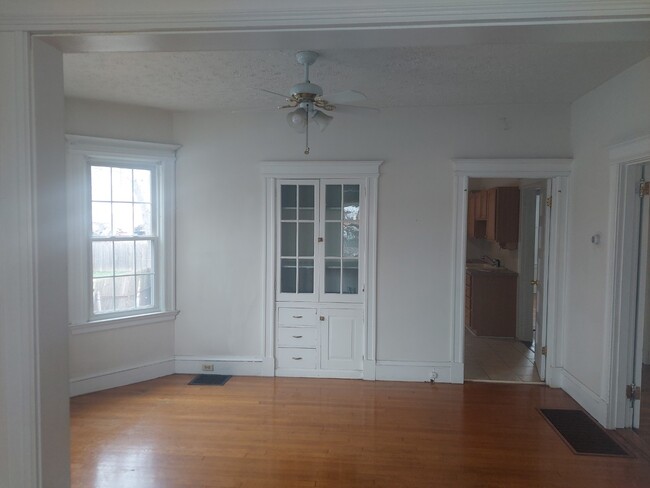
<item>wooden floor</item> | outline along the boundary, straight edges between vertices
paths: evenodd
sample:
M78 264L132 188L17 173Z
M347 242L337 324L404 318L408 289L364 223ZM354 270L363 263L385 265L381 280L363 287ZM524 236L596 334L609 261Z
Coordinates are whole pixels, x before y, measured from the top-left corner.
M72 488L292 487L650 487L650 462L642 456L630 459L574 455L537 411L538 407L576 408L576 404L562 391L541 386L471 383L463 385L282 378L234 377L224 386L186 386L192 376L176 375L71 399L72 458Z

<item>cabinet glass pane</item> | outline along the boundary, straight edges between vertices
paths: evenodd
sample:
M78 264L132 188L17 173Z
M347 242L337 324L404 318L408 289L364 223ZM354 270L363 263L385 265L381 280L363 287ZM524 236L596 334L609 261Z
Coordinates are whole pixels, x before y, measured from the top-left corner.
M326 185L325 196L326 203L325 216L325 220L341 220L342 191L342 185Z
M296 238L297 224L292 222L283 222L281 225L281 256L296 256Z
M341 269L341 261L338 259L325 259L325 293L340 293Z
M299 185L299 220L314 220L314 185Z
M314 259L299 259L298 276L298 293L313 293L314 289Z
M340 222L327 222L325 225L325 256L330 257L341 257L341 226Z
M360 189L359 185L344 185L343 196L344 218L346 220L350 220L357 221L359 218L359 197Z
M358 224L343 224L343 257L359 257L359 228Z
M281 276L281 292L286 293L296 293L296 259L281 259L281 268L280 272Z
M281 185L281 220L296 220L297 195L297 185Z
M314 223L307 223L299 222L299 233L298 244L299 256L314 256Z
M343 260L342 279L342 294L358 294L358 260L354 259L355 260Z

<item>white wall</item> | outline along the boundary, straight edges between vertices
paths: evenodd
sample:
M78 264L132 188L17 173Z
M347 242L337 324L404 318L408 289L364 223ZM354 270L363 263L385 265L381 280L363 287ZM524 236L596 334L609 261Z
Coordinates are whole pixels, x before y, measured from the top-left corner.
M564 344L564 368L578 388L583 390L583 405L587 400L593 404L609 402L608 380L611 354L610 345L610 320L606 315L607 290L606 285L608 248L607 233L610 228L608 209L610 194L610 176L608 146L650 133L650 58L632 67L581 98L572 105L572 142L575 161L570 185L571 201L569 212L570 226L567 277L567 308L565 337L560 339ZM601 245L590 244L590 237L596 233L602 233Z
M70 134L149 142L170 143L173 139L173 131L172 114L167 111L153 108L74 98L65 98L65 123L66 133Z
M378 360L409 361L451 361L451 310L453 173L451 159L455 157L562 157L570 153L569 108L562 105L526 106L494 106L385 109L378 118L360 119L338 115L325 132L311 134L311 160L341 159L384 159L379 180L378 224L378 301L377 306ZM293 133L285 123L283 114L274 112L245 115L214 113L187 113L174 115L174 139L182 145L177 164L177 302L181 313L177 319L176 350L177 355L262 356L262 274L263 186L257 162L264 160L303 160L304 135ZM511 129L504 132L500 120L504 116L513 121Z
M82 333L70 335L69 346L70 391L73 395L151 378L173 372L174 320L164 319L157 323ZM79 99L65 99L65 128L67 133L130 140L169 143L173 141L171 113L163 110Z

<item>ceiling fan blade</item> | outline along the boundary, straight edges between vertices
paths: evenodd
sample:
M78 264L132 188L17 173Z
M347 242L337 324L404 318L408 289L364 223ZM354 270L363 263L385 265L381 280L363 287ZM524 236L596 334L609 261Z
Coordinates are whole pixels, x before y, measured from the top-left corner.
M289 99L290 97L290 96L276 92L265 89L260 88L259 90L264 92L278 96L279 96L285 99Z
M364 94L358 91L352 90L348 90L346 91L340 92L329 95L325 97L328 102L335 105L341 103L345 104L359 102L364 101L368 98Z
M256 112L254 113L267 112L275 112L279 109L287 108L291 108L291 106L284 106L280 107L276 106L277 107L262 107L264 108L256 107L244 107L236 109L233 109L229 112L233 114L242 113L251 113Z
M339 113L355 115L370 116L376 116L380 114L380 109L369 107L363 107L350 105L340 104L336 104L334 110L335 113Z

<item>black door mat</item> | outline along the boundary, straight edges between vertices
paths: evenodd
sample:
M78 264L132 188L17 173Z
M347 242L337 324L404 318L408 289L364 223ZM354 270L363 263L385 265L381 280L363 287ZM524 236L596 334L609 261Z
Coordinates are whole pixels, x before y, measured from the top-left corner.
M199 374L192 379L187 385L211 385L222 386L233 376L229 375L208 374Z
M606 431L584 412L580 410L558 409L539 409L541 413L572 450L575 454L584 455L595 455L610 456L631 457L629 453L610 437Z

